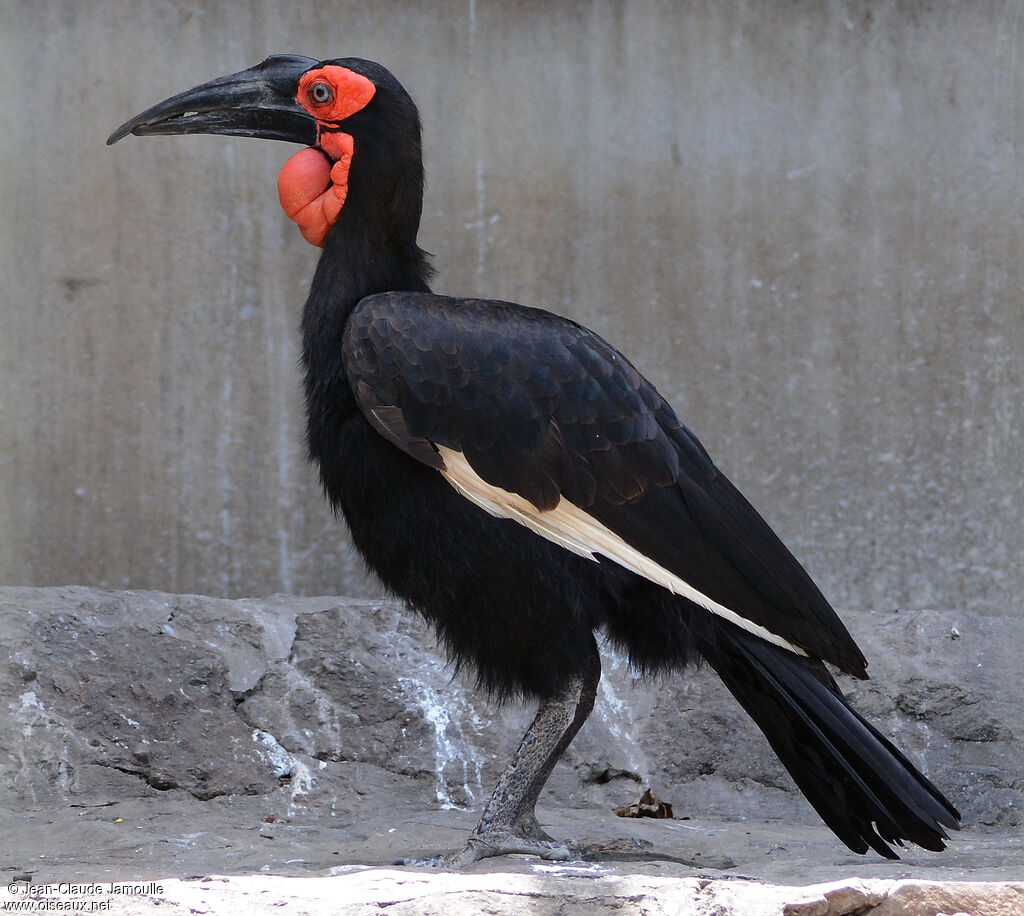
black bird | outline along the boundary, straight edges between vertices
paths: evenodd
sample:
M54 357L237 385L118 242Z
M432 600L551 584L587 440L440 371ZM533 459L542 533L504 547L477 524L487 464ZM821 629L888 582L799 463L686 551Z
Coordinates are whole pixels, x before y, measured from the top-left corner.
M278 179L282 206L310 241L323 248L302 318L308 446L331 503L347 522L354 543L386 587L433 625L455 665L471 667L481 686L497 696L539 699L539 710L462 851L409 863L462 866L487 856L518 852L567 859L577 848L551 840L533 813L543 784L593 708L601 668L595 634L603 633L643 672L666 671L705 659L756 723L821 818L851 850L892 857L905 840L938 851L961 817L952 804L874 727L848 706L824 663L863 679L867 661L811 578L659 394L626 358L593 332L561 316L511 303L432 294L427 256L417 245L423 185L419 116L411 98L389 70L356 57L327 61L277 54L250 69L205 83L156 105L116 129L108 144L128 135L211 133L285 140L308 146L289 160Z

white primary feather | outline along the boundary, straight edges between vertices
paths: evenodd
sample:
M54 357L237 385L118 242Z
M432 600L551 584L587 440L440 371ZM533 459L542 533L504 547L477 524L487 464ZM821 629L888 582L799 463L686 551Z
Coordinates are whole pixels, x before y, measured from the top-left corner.
M643 554L588 513L564 498L551 510L542 511L520 495L489 484L478 476L462 453L439 445L435 445L446 466L440 472L461 495L493 515L514 520L540 535L564 548L593 561L599 554L771 643L803 656L808 654L803 649L705 595L678 576Z

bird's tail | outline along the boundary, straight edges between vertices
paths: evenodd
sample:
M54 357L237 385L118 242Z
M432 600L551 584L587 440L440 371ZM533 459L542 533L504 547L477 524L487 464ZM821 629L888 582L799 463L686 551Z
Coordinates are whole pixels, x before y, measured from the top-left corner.
M823 663L797 655L730 627L721 627L704 654L736 699L755 721L790 774L827 826L853 851L864 854L869 847L888 859L899 858L888 844L903 846L906 840L933 851L945 849L946 828L959 829L960 814L890 741L847 704Z

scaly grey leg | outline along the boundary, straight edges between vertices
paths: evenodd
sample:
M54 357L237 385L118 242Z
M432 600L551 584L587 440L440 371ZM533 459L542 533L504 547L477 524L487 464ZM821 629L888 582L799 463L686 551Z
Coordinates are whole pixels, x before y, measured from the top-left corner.
M508 766L501 775L476 827L470 835L463 850L452 855L437 855L422 859L401 859L395 864L460 868L486 857L519 853L536 855L546 859L565 860L579 854L580 850L570 844L556 842L540 828L535 816L535 806L544 785L557 762L585 722L593 707L600 675L600 662L596 642L593 641L591 667L584 676L570 682L560 695L541 702L536 715Z
M557 842L541 828L536 818L535 807L542 790L557 763L585 722L594 707L601 671L599 651L595 640L592 644L591 668L580 682L581 686L576 703L573 719L557 744L551 751L528 790L520 813L516 819L512 832L521 837L552 843Z

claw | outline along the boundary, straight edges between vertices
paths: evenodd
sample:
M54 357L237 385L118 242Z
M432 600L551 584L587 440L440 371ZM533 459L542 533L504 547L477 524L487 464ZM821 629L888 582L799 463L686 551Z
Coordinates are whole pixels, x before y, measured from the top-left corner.
M471 836L465 847L457 853L439 854L421 858L401 858L395 861L395 865L424 868L462 869L484 858L505 855L533 855L549 861L569 861L593 856L588 850L574 843L526 838L510 833L503 833L492 836Z

